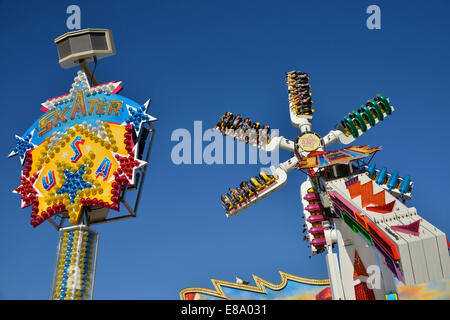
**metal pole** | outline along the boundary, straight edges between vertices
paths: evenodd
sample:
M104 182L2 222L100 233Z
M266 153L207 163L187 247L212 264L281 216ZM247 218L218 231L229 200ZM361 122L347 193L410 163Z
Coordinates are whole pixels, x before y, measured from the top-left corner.
M140 198L142 189L145 178L146 172L148 168L145 168L141 178L141 184L139 192L138 192L135 204L134 211L136 214ZM148 147L147 153L145 157L145 161L148 162L151 151L154 135L155 130L151 123L149 123L151 135L150 141Z
M82 59L79 61L80 66L84 72L85 72L89 79L91 79L92 82L94 86L96 86L100 84L91 70L87 61L88 60Z

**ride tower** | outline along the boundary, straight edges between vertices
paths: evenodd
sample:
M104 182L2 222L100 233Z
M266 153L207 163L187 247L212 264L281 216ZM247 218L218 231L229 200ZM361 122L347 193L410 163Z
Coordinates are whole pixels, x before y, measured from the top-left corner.
M111 81L101 84L94 75L98 60L116 54L112 31L105 29L85 29L67 33L55 39L61 68L81 67L69 92L47 100L42 105L43 115L21 136L16 136L16 146L8 157L18 155L24 168L21 172L21 183L13 192L20 194L22 207L31 207L31 226L36 227L47 220L59 232L56 263L50 299L67 300L93 299L93 294L99 235L91 226L136 217L145 178L155 130L151 123L157 119L148 114L150 99L142 105L117 93L123 89L121 81ZM90 61L95 63L93 72L89 66Z
M247 181L243 181L237 188L229 188L230 192L220 196L228 218L234 216L286 185L288 172L299 170L306 174L306 180L301 184L300 194L305 222L303 232L313 255L325 253L332 295L334 300L398 299L394 277L408 286L450 277L449 245L446 235L419 215L417 208L405 206L405 201L411 199L412 182L409 176L401 178L396 170L389 174L386 168L378 169L370 162L381 147L351 146L331 151L328 147L337 142L347 145L393 113L394 109L388 98L379 94L348 115L332 130L324 136L311 130L314 111L310 90L309 75L303 72L293 71L286 73L289 101L290 123L301 131L294 141L270 133L270 127L227 111L215 126L222 134L244 142L268 152L281 148L292 152L294 156L276 167L272 166L269 172L263 172Z

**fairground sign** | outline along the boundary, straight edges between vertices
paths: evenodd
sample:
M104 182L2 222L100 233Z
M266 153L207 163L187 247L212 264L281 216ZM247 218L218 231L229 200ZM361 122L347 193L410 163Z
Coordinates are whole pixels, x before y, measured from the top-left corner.
M134 186L136 170L147 163L142 160L138 142L144 124L157 119L147 113L150 100L141 105L117 93L122 89L121 82L114 81L91 87L85 72L79 71L69 93L43 102L41 110L45 113L21 136L16 136L16 146L9 156L18 155L24 168L21 174L21 185L13 190L21 196L22 207L31 206L31 224L34 228L54 215L64 215L72 225L78 224L82 211L88 209L110 209L119 211L120 194L125 186Z

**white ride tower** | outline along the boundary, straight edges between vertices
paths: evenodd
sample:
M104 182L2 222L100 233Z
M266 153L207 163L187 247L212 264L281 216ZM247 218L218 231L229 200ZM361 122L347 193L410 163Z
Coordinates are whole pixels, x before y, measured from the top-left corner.
M269 173L262 172L221 197L228 218L235 215L284 186L289 172L295 169L303 171L308 177L301 185L300 196L304 210L306 239L313 254L325 253L333 300L386 300L398 299L394 277L408 286L450 277L449 243L444 233L419 216L416 209L408 207L403 203L411 198L412 183L409 177L400 178L397 172L389 174L385 168L378 170L370 161L380 147L352 146L333 151L324 151L333 143L349 144L362 134L395 111L388 99L379 94L343 119L336 127L323 137L311 131L313 111L308 74L301 72L291 71L286 74L289 96L289 110L291 123L301 131L294 142L281 136L270 135L270 128L227 112L215 127L224 134L270 152L280 148L292 152L296 155L276 168L272 166Z

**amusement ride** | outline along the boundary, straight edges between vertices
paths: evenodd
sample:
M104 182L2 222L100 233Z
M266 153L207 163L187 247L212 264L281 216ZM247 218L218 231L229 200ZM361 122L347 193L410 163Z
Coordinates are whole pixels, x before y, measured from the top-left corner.
M289 172L299 170L307 175L300 187L300 197L303 207L305 239L311 249L311 256L324 253L330 282L331 294L334 300L398 299L394 277L408 286L450 277L449 244L446 235L422 217L415 208L405 205L405 201L411 199L412 182L409 176L401 177L397 171L391 173L385 168L377 169L371 160L381 147L350 146L330 151L330 146L335 143L347 145L391 115L395 111L389 99L379 94L347 115L335 128L323 136L311 130L314 111L308 73L292 71L285 74L288 88L290 121L301 132L293 141L270 133L270 127L227 111L214 127L223 134L271 153L279 148L292 152L293 156L277 167L271 166L269 172L263 172L247 181L243 181L237 188L229 188L229 192L220 196L227 217L235 216L284 186Z

